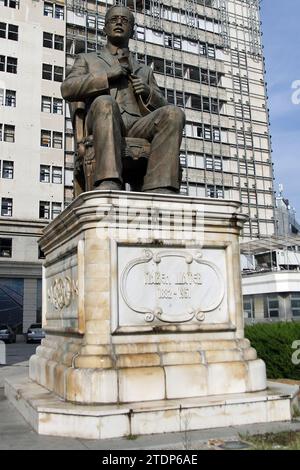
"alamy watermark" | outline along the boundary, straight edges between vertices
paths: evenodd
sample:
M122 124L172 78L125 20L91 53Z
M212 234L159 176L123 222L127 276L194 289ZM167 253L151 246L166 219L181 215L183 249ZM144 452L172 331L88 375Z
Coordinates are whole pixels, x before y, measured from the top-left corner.
M144 202L143 206L129 199L124 195L106 206L100 205L97 209L97 216L98 220L96 232L98 239L112 238L121 241L126 241L134 239L138 239L141 241L157 240L166 241L188 245L195 245L202 246L204 241L205 206L199 203L196 208L193 204L185 203L182 207L178 207L174 210L170 209L168 205L159 203L155 204Z
M300 105L300 80L295 80L292 84L292 88L294 91L292 94L292 103L295 105Z
M292 349L296 350L295 351L292 356L292 363L295 365L299 365L300 363L300 340L295 340L292 345Z

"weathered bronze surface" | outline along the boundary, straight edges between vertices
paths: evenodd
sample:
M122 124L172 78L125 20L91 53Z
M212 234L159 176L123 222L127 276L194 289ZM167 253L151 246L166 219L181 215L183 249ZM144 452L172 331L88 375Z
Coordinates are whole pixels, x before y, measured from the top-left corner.
M78 54L73 67L62 85L62 95L71 105L78 150L77 172L75 178L81 189L77 193L92 189L123 189L125 182L130 182L132 189L157 192L178 192L180 184L180 172L179 155L183 129L185 124L185 115L181 109L167 103L158 86L151 68L137 62L128 49L129 39L133 36L134 24L134 17L130 10L124 7L112 7L107 11L104 31L107 36L107 44L99 53ZM146 165L125 164L127 152L135 162L141 155L147 158ZM80 168L83 168L84 181L80 183ZM134 151L134 140L138 138L136 147L140 149L139 153ZM87 164L85 159L88 154L87 160L92 164Z

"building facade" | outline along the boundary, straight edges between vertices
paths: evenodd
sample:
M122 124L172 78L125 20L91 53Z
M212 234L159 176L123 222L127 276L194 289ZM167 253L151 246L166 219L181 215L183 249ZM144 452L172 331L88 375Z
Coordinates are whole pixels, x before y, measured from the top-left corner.
M300 247L299 224L296 219L295 212L290 205L288 200L284 198L282 184L279 194L276 198L276 209L275 213L276 231L276 236L247 241L241 244L242 281L244 300L244 312L246 320L250 322L273 321L300 321Z
M71 0L66 3L66 19L67 67L71 67L76 53L84 51L94 51L102 47L105 41L102 31L105 11L111 4L116 3L130 7L136 15L136 35L131 44L131 50L135 52L137 59L153 68L159 85L169 102L184 108L187 120L181 156L181 161L184 169L181 193L198 196L242 200L243 211L251 216L244 230L244 237L249 238L273 235L274 231L274 194L267 105L258 0L157 0L81 1ZM67 134L66 149L72 148L71 136ZM67 118L67 129L71 129L71 123ZM70 164L72 153L65 158Z
M0 311L2 319L9 303L7 291L12 296L13 282L18 283L22 305L24 330L39 310L38 280L41 270L37 241L42 227L71 201L73 196L72 181L74 150L71 119L68 108L61 102L60 83L79 52L96 51L106 43L103 31L105 10L115 2L132 8L136 18L135 36L130 46L139 61L153 67L159 86L169 101L185 109L187 121L181 152L183 171L182 193L203 197L241 200L243 211L250 216L244 230L244 239L273 235L275 226L273 180L259 12L259 0L121 0L116 2L91 0L46 1L28 0L0 0L0 99L1 205L0 230L0 292L5 291L0 297Z
M41 305L41 271L42 255L39 251L38 242L42 229L49 220L62 210L64 202L64 120L63 103L60 92L60 83L63 78L65 62L65 8L63 4L56 5L29 0L23 1L0 0L0 162L1 166L0 189L1 210L0 219L0 322L26 329L30 324L40 319Z

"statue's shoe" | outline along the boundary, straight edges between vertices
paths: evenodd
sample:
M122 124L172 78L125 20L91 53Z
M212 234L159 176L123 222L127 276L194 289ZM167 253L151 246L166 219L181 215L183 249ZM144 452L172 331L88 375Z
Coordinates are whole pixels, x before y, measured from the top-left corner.
M122 189L122 185L118 181L108 180L103 180L96 188L96 190L120 190Z
M163 187L165 188L160 188L150 189L143 192L149 193L166 194L174 194L172 195L178 194L178 191L174 190L176 189L169 188Z

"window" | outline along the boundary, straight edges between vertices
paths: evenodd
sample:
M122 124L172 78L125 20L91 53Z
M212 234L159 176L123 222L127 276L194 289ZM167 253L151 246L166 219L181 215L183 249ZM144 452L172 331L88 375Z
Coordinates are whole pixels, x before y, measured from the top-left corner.
M57 35L55 34L54 36L52 33L44 32L43 35L43 47L49 48L53 48L59 50L63 50L64 48L64 40L63 36Z
M279 317L279 300L277 296L267 296L267 317L270 318L275 318Z
M15 141L15 126L11 125L8 125L4 124L4 127L3 140L6 142L14 143Z
M63 67L55 66L54 67L54 81L62 82L63 80Z
M204 127L204 139L207 140L212 140L212 136L211 127L206 125Z
M208 97L203 97L203 111L205 111L209 112L210 110L210 102Z
M10 258L12 255L12 239L4 238L0 238L0 257Z
M44 201L40 201L39 206L39 218L44 219L50 220L50 202Z
M59 167L53 166L52 171L52 183L58 184L62 184L62 167Z
M174 91L172 90L167 90L167 99L168 103L172 104L176 104L175 103Z
M195 81L200 82L200 72L199 68L190 66L189 71L190 80L191 80Z
M221 136L220 134L220 130L217 128L213 128L213 140L216 142L220 142Z
M211 112L214 114L218 114L219 112L219 103L218 99L212 98L211 99Z
M0 71L5 71L5 56L1 55L0 56Z
M53 17L53 9L54 5L52 3L44 2L44 16L46 16Z
M103 16L98 16L97 21L97 28L99 33L100 30L100 33L103 29L105 25L105 17Z
M203 109L202 108L201 96L196 95L192 95L191 98L191 108L199 110Z
M209 83L209 79L208 70L204 69L201 69L201 83L203 84L207 84Z
M210 71L209 74L209 79L210 85L215 86L217 86L218 82L218 76L217 72Z
M174 49L179 49L180 51L181 47L181 39L179 38L174 37L173 40L173 45Z
M3 6L13 8L19 8L19 1L17 0L0 0L0 7L1 5Z
M211 156L206 156L205 163L206 161L206 169L209 170L213 170L214 167L213 162L213 157Z
M0 38L6 38L6 31L7 27L6 23L2 22L0 22Z
M221 157L206 155L205 161L206 163L206 169L209 170L222 171L222 161Z
M43 64L42 67L42 78L48 80L52 80L52 65L47 64Z
M53 46L53 34L45 32L43 32L43 47L50 48L54 47Z
M215 171L222 171L223 167L222 158L220 157L215 156L214 159L214 167Z
M243 299L243 303L244 317L247 318L255 318L255 314L254 307L253 297L249 296L245 296Z
M145 39L145 28L140 26L137 26L136 29L136 36L138 40L140 40L144 41Z
M53 132L53 137L52 146L53 148L62 149L63 145L63 134L59 132Z
M41 99L41 111L44 112L49 113L53 112L54 114L58 114L62 115L63 113L63 100L59 98L54 98L47 96L42 96Z
M5 106L15 107L16 105L16 91L12 90L6 90L5 101Z
M44 259L46 258L44 252L40 249L42 248L38 247L38 259Z
M87 24L88 28L92 28L95 29L96 25L96 17L93 15L89 14L88 16L87 14Z
M224 191L222 187L220 186L209 185L208 187L207 185L207 197L214 198L224 198Z
M17 58L9 57L7 57L7 65L6 70L8 73L12 73L16 74L17 72Z
M2 178L7 179L13 179L14 171L14 162L10 161L5 161L4 159L2 167Z
M291 308L293 317L300 317L300 292L298 293L292 293L291 296Z
M41 111L44 112L51 113L51 106L52 102L51 97L43 96L42 95L41 104Z
M64 49L64 40L63 36L58 35L54 35L54 49L60 50L63 51Z
M207 48L207 56L214 59L215 57L215 47L212 45L208 45Z
M18 41L18 26L16 25L8 24L8 39L16 41Z
M54 15L56 19L58 19L63 20L64 18L64 7L59 5L55 5L55 10Z
M41 146L44 147L51 147L51 131L45 130L41 130Z
M18 39L18 27L17 25L7 24L3 22L0 22L0 38L6 38L7 36L7 39L17 41Z
M62 115L63 113L63 100L58 98L53 98L53 113Z
M62 208L62 204L61 203L53 202L52 205L52 211L51 218L53 219L58 216L61 212Z
M202 139L203 137L203 127L201 126L197 126L197 137Z
M50 166L48 165L41 165L40 168L40 182L49 183L50 183Z
M181 64L177 62L175 62L174 67L175 77L183 78L182 77L182 64Z
M63 134L60 132L53 131L53 132L49 130L41 130L41 146L44 147L50 147L58 149L62 149L63 147Z
M172 35L166 34L165 35L164 41L165 47L167 47L177 49L181 49L181 39Z
M11 217L13 212L13 200L10 198L2 198L1 203L1 216Z
M182 107L184 106L184 94L182 92L176 91L176 105Z

